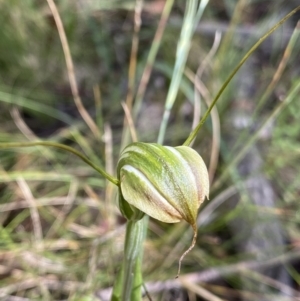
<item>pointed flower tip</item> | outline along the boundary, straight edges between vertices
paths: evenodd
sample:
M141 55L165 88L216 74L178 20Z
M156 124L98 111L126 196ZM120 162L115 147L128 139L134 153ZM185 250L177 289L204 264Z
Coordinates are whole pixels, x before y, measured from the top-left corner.
M190 246L181 256L179 260L179 264L177 274L175 278L176 279L178 278L180 274L182 261L187 254L193 249L196 244L197 238L197 227L196 223L192 225L191 225L193 229L194 233L192 242Z

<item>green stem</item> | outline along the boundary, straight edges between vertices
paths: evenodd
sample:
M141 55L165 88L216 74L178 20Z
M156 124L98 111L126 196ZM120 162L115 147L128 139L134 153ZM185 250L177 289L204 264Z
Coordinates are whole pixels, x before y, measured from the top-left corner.
M161 44L162 37L172 8L175 0L167 0L165 5L154 37L147 59L146 63L137 92L136 99L133 110L133 115L134 119L136 119L141 107L144 96L146 89L153 67L159 48Z
M283 18L273 27L262 37L257 41L254 45L246 54L237 66L232 72L222 86L208 109L201 120L200 121L197 126L191 133L184 143L182 145L189 146L196 137L199 131L205 122L209 115L211 111L222 94L225 89L228 85L234 76L245 62L260 45L261 43L279 27L298 11L300 10L300 6L297 7L297 8L292 11L287 15Z
M124 257L122 267L118 275L116 283L115 283L111 300L114 301L141 301L142 290L141 292L143 282L142 277L141 266L143 250L143 242L146 235L147 224L148 220L147 216L145 216L139 220L128 220L127 222L125 243L124 252Z
M124 277L123 288L122 301L128 301L132 300L131 296L134 290L140 290L142 285L140 282L140 288L133 286L135 273L134 272L137 262L140 253L142 249L143 235L143 219L138 221L128 221L126 231L125 249L124 260ZM141 297L140 295L138 301Z
M108 180L114 184L119 186L119 180L110 175L104 170L100 167L95 164L89 159L81 153L75 149L66 145L54 142L40 141L36 141L38 142L31 142L9 143L0 143L0 149L6 149L13 148L26 147L41 146L45 146L58 148L72 153L77 156L83 161L89 165L103 176Z

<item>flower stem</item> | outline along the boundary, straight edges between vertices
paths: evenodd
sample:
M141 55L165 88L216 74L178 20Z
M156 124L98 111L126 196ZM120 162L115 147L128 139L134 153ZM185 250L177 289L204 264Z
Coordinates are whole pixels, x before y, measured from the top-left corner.
M137 292L136 296L141 289L142 283L138 284L140 286L136 288L136 284L134 285L134 280L137 275L135 272L141 272L137 270L137 261L142 250L142 246L144 230L143 231L144 219L137 221L128 221L126 231L125 249L124 260L124 277L123 288L122 301L126 301L135 300L131 297L135 290ZM141 296L137 299L140 300Z
M143 252L143 242L146 236L147 224L148 219L146 215L142 219L138 220L128 220L127 222L125 244L124 253L124 257L121 270L120 270L116 281L114 287L112 296L111 301L140 301L142 292L141 291L143 282L142 277L141 265Z

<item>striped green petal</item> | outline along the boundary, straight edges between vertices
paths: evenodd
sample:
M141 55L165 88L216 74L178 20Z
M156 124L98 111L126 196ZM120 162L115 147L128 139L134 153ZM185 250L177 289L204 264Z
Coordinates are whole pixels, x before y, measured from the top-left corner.
M118 165L118 177L120 181L120 187L123 198L130 204L150 216L163 222L172 223L178 222L182 219L193 225L195 223L199 206L208 195L209 191L209 185L207 169L200 155L191 148L186 146L172 147L149 143L143 143L139 142L132 144L125 148L121 155Z

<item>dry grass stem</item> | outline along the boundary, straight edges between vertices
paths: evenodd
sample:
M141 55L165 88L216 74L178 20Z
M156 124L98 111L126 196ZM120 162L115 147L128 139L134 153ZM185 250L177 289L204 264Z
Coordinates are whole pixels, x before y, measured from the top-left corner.
M126 103L129 109L130 111L132 107L132 105L134 92L135 82L136 73L137 57L139 42L139 34L142 22L141 17L142 8L143 4L143 0L136 0L135 10L134 17L134 30L132 40L132 45L129 64L128 77L128 90L126 99Z
M137 142L138 140L137 135L134 124L130 109L129 108L126 103L122 102L121 103L121 104L124 110L126 118L130 131L131 137L133 142Z
M36 199L36 206L40 207L51 206L60 206L68 204L67 202L70 200L68 197L54 197L52 198L40 198ZM31 206L32 205L27 202L27 200L21 200L19 201L0 205L0 212L5 212L15 210L30 208ZM83 203L87 206L94 208L98 208L99 207L99 203L92 198L78 198L75 200L75 204L78 204Z
M165 4L164 8L155 33L152 44L152 49L150 50L148 59L141 78L138 88L136 98L138 102L141 102L144 96L150 77L153 67L154 61L158 51L158 49L162 39L170 12L170 10L173 5L174 0L167 0ZM134 116L136 119L136 115L139 110L139 105L141 104L138 104L138 108L134 110Z
M267 91L272 91L280 79L286 67L288 61L291 55L291 52L294 45L289 43L285 50L281 60L276 71L273 76L272 80L268 88L267 87ZM294 32L298 32L298 36L299 35L300 29L300 21L298 21L296 26Z
M300 31L300 22L299 20L293 32L282 57L276 71L275 72L270 83L265 90L265 91L255 109L255 113L259 110L264 103L274 90L277 84L282 76L287 64L290 57L296 41L299 37Z
M212 46L208 53L202 61L197 70L196 75L199 80L200 80L205 70L208 66L208 65L212 63L212 60L216 54L219 48L222 36L221 32L220 31L216 31L214 38L214 41ZM197 89L195 86L195 93L197 93Z
M220 44L221 38L221 33L217 31L215 34L215 36L213 44L210 50L206 56L202 61L197 70L193 80L195 88L194 91L194 114L193 118L192 129L194 129L197 125L200 120L201 110L200 92L199 87L197 88L195 82L199 82L203 73L212 59L215 55Z
M17 107L13 107L10 111L12 117L15 123L18 128L27 139L32 141L33 140L37 140L37 136L34 133L27 125L22 117L18 108Z
M75 75L74 66L69 46L62 21L54 0L47 0L49 6L56 24L63 50L66 62L68 75L71 89L75 104L80 114L92 132L96 137L100 139L101 135L97 126L85 108L80 97L76 79Z
M93 91L95 104L96 114L96 120L98 127L99 132L101 132L102 134L103 128L103 118L102 105L102 101L101 92L100 88L98 84L97 84L93 86Z
M29 205L32 222L35 241L38 245L39 246L43 249L43 244L42 246L43 238L43 234L42 229L41 222L35 199L28 185L25 180L21 177L20 176L18 180L17 181L18 184L22 193Z
M104 124L104 132L103 139L105 146L105 168L110 174L114 174L113 148L113 142L112 131L110 126L108 123ZM115 223L114 204L113 206L112 201L114 194L114 185L108 181L106 181L107 185L106 184L105 197L105 206L106 208L103 214L106 218L109 225L108 228L112 227Z
M227 301L224 299L222 299L213 294L209 291L197 284L189 282L185 277L181 277L180 280L181 285L188 290L192 291L193 292L204 299L204 300L211 301Z
M210 161L208 169L209 175L210 183L212 183L218 163L219 154L220 150L220 119L218 111L216 105L211 112L212 126L213 130L212 137L212 148L210 157ZM190 70L186 68L185 75L194 83L195 87L198 91L203 97L208 108L211 103L211 96L208 90L200 79Z

